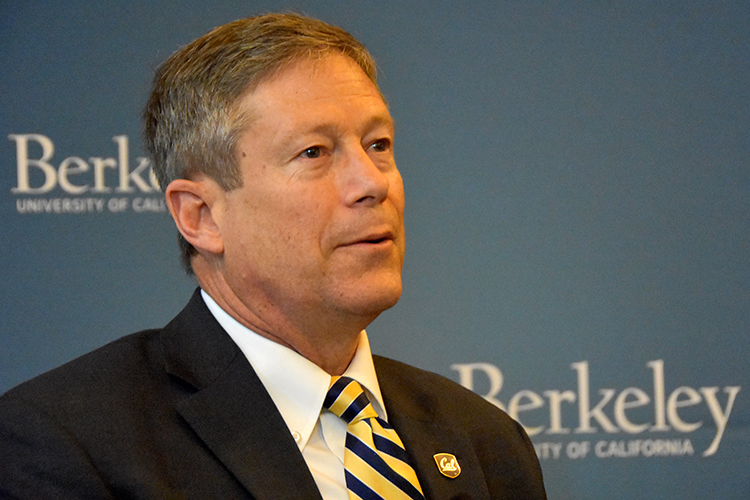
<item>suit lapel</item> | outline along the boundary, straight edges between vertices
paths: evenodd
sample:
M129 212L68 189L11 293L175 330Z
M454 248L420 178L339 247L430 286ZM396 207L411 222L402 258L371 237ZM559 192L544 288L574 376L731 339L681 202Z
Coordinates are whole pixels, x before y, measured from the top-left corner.
M299 450L276 407L254 371L239 349L209 312L197 290L188 305L163 331L162 340L167 372L192 386L193 391L176 404L177 410L206 446L257 500L321 500L319 492ZM490 499L481 467L467 436L428 411L434 405L424 401L415 405L412 394L388 382L396 378L387 364L375 357L376 367L390 421L405 444L427 499L440 500L455 498L476 499ZM441 474L433 457L436 453L449 453L455 456L462 470L458 478L452 479Z
M403 441L424 492L425 496L428 500L468 499L477 500L489 500L490 496L486 484L481 465L466 434L452 427L438 415L432 415L428 409L437 406L423 399L428 396L421 394L422 399L419 404L415 404L414 399L416 395L399 389L396 384L389 383L393 380L388 365L384 364L382 358L375 357L376 367L389 421ZM462 472L455 478L449 478L441 473L433 456L439 453L447 453L455 456Z
M317 488L298 448L274 404L244 357L239 356L215 382L179 404L178 410L211 450L257 499L320 499Z
M489 499L489 493L486 488L486 481L483 475L481 466L466 436L447 427L431 424L402 414L391 404L389 408L393 408L392 424L401 438L411 458L426 497L431 500L454 499ZM433 456L439 453L448 453L455 456L461 470L458 477L450 478L442 474Z
M188 305L164 330L163 341L168 372L193 385L197 391L177 403L177 410L211 451L258 500L295 499L320 500L319 492L299 450L275 405L247 360L209 312L197 291Z

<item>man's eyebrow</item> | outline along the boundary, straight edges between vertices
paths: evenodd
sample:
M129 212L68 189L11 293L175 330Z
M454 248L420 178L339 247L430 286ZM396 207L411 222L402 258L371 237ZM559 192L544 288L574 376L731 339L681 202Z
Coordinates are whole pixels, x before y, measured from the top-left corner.
M390 131L395 131L395 122L390 115L375 115L370 119L368 124L370 128L381 126L386 126L392 130Z
M389 115L383 114L373 115L373 116L364 122L364 123L360 131L365 132L379 127L386 126L392 133L395 129L395 122ZM335 133L339 131L341 126L334 122L328 123L321 123L300 131L302 133ZM290 142L294 139L290 136L289 140Z

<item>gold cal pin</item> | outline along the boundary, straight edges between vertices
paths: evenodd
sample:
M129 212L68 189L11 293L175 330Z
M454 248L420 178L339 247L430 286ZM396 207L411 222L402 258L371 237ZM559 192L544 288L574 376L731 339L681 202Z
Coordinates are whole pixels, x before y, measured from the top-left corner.
M451 478L457 478L461 472L461 469L455 456L447 453L439 453L434 455L434 458L440 472L445 476Z

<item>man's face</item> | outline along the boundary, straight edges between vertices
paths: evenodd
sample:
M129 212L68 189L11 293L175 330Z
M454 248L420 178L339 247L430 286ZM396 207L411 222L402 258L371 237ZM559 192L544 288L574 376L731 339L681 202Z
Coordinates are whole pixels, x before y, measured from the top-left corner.
M224 193L224 209L217 219L224 242L223 274L236 296L251 309L271 308L286 317L304 321L313 310L317 314L355 315L370 320L397 302L401 292L401 272L404 254L403 184L393 158L393 122L381 94L357 64L348 57L333 54L317 60L304 59L281 70L243 98L239 107L251 117L249 126L238 139L236 152L243 178L243 187Z

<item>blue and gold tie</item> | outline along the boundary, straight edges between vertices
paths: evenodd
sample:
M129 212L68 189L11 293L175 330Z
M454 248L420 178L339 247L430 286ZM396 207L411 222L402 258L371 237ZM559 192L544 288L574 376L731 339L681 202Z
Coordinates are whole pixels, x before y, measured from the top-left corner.
M350 499L375 500L402 500L425 500L414 470L409 464L403 444L393 428L384 420L379 418L359 383L349 377L334 377L323 406L348 423L347 431L344 462L346 482Z

